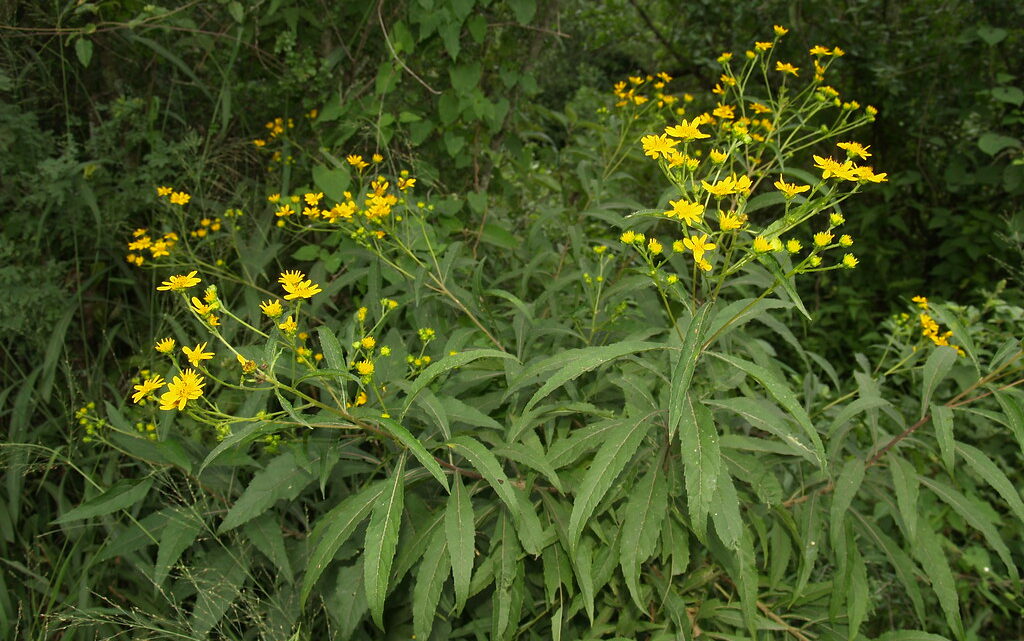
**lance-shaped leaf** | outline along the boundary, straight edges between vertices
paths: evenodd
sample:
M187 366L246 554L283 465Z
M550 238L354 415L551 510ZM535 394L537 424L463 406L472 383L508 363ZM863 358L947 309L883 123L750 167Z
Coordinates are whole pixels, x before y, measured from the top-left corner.
M418 639L429 639L442 589L447 578L449 567L446 540L443 532L439 529L432 536L417 570L412 602L414 635Z
M389 418L378 418L374 420L386 429L385 430L409 450L442 486L448 491L448 479L435 459L426 449L421 442L399 423Z
M260 515L280 499L293 500L315 478L301 467L291 451L287 451L271 461L265 469L255 474L252 480L236 503L231 508L221 524L218 532L223 533L235 528Z
M906 540L912 544L916 539L917 521L917 505L919 493L919 485L916 472L911 464L900 456L890 453L888 456L890 472L893 480L893 488L895 492L897 504L905 529Z
M944 613L946 621L958 639L964 639L965 635L959 605L959 600L954 578L947 559L942 549L939 535L933 532L927 526L921 528L918 534L918 539L913 551L929 580Z
M153 582L158 588L166 578L171 568L178 560L183 552L192 545L202 528L202 521L189 509L182 507L177 507L170 513L168 521L161 535L157 559L154 571Z
M127 509L143 499L148 493L154 482L152 478L145 478L139 481L124 479L117 482L101 494L68 511L55 520L57 524L109 514L122 509Z
M956 450L974 472L984 479L1008 504L1012 512L1023 525L1024 523L1024 504L1018 491L1013 484L997 465L980 450L965 443L955 442Z
M581 483L574 502L567 533L571 552L573 552L583 530L598 504L611 487L615 480L633 457L651 426L650 415L623 419L615 430L611 432L597 453Z
M710 506L715 530L724 545L729 548L734 550L738 548L743 531L743 525L739 507L739 500L731 477L726 466L721 466Z
M468 598L474 559L475 535L475 522L473 508L469 492L463 484L460 477L457 475L453 477L451 493L448 498L445 514L445 533L451 564L455 596L455 612L461 612Z
M863 480L864 474L864 463L858 459L850 459L844 465L835 483L830 512L830 528L831 538L834 547L838 545L838 537L843 536L843 527L847 511Z
M379 628L383 629L383 611L392 565L397 547L399 530L404 503L404 472L405 456L403 455L387 483L386 488L374 505L366 531L364 551L364 582L367 600L373 621Z
M654 553L665 516L667 504L667 484L659 461L651 466L646 474L631 493L625 508L622 529L619 561L626 583L635 603L643 611L647 610L641 599L638 582L640 569L640 565Z
M692 529L702 541L705 537L707 520L722 464L717 432L710 410L688 392L684 406L680 428L680 450L683 463L687 500Z
M703 341L705 323L712 307L710 303L700 308L690 321L684 335L684 339L678 361L673 369L669 392L668 407L668 420L669 440L672 440L681 420L686 395L689 390L696 364L700 356L700 347Z
M399 415L399 420L404 417L417 395L428 385L444 373L452 370L482 358L498 358L516 360L514 356L498 350L490 349L475 349L448 356L430 365L413 381L408 390L404 407Z
M932 404L931 409L933 422L942 460L948 472L952 475L955 462L954 437L953 410L947 406Z
M958 356L956 349L948 346L938 346L930 354L923 367L923 379L921 403L921 416L924 416L929 406L930 400L937 386L949 373Z

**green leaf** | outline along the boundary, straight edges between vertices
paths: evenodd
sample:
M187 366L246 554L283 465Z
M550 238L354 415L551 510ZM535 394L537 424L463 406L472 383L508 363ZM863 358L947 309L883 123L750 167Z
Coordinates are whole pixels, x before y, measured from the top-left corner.
M726 466L720 468L710 505L711 513L716 532L724 545L731 550L738 550L743 530L743 525L739 505L739 500L731 477Z
M847 597L847 614L849 625L848 637L849 641L857 640L859 628L866 618L869 602L869 591L866 566L856 544L850 544L849 548L850 556L849 583L846 587Z
M764 399L747 397L733 397L735 398L707 400L703 402L708 405L728 410L746 419L751 425L776 436L787 446L781 449L785 454L799 456L811 463L816 465L818 460L812 448L804 442L792 431L789 419L780 411L776 405Z
M80 36L75 42L75 52L78 59L83 68L87 68L90 64L93 52L93 44L91 40Z
M992 88L991 94L996 100L1020 107L1024 104L1024 90L1017 87L1007 86L1001 86Z
M888 558L897 577L911 601L915 615L920 623L925 621L925 612L923 598L920 590L918 577L920 573L910 557L897 545L895 541L883 533L872 520L869 520L855 510L851 512L857 518L859 527L865 534L879 549L883 550Z
M714 352L707 352L745 372L758 381L797 422L811 440L820 469L825 470L827 465L823 444L817 432L806 411L790 388L772 372L765 368L740 358Z
M509 4L516 18L517 22L524 25L529 23L533 18L536 12L537 7L536 0L509 0Z
M645 416L623 419L618 426L607 438L595 456L577 491L567 530L570 552L574 552L582 532L597 506L619 475L630 461L652 425L650 414Z
M711 412L705 405L688 393L680 427L680 450L683 463L687 500L692 529L700 539L704 540L708 515L710 510L722 464L717 432Z
M956 361L958 354L953 347L939 346L934 348L923 367L923 378L921 412L923 418L929 405L931 397L939 383L945 378Z
M101 494L68 511L55 520L55 524L63 524L71 521L96 517L112 513L116 511L129 508L146 497L154 482L152 478L148 477L137 481L128 479L121 479Z
M887 632L878 637L875 641L950 641L947 637L922 631L914 630L900 630Z
M315 165L312 170L313 181L317 189L321 190L325 194L328 199L341 203L345 202L344 192L348 189L351 182L351 175L348 168L344 165L334 168L330 168L320 165Z
M399 528L404 505L404 466L406 458L402 455L388 482L385 491L381 494L373 508L366 531L364 551L364 581L366 596L372 618L377 627L383 630L383 610L393 562L398 541Z
M847 460L836 480L830 510L830 531L834 548L838 543L838 538L844 535L844 523L847 511L863 480L865 467L863 461L855 458Z
M474 63L460 65L450 68L449 72L453 88L460 93L467 93L471 90L476 87L480 80L482 74L482 70L479 63Z
M660 534L667 507L667 484L661 468L662 456L658 461L650 466L644 478L635 486L625 507L622 528L619 560L626 583L636 605L643 611L647 610L641 599L638 582L640 565L654 553Z
M522 581L522 565L520 559L520 550L514 528L510 525L508 515L502 514L496 526L494 538L500 541L497 552L494 556L496 562L495 575L495 587L492 603L492 640L504 639L517 629L518 617L515 606L516 599L515 590L516 583Z
M551 484L560 492L564 492L559 476L545 455L539 443L531 446L521 442L516 442L510 447L494 449L495 454L527 466L544 475Z
M461 612L468 598L475 553L475 518L470 494L463 484L459 475L455 475L452 480L452 489L448 498L445 514L445 533L450 557L455 597L455 613Z
M772 253L764 253L762 254L756 254L757 260L765 266L769 270L797 308L809 321L813 319L806 309L793 283L793 277L787 277L778 260Z
M959 600L955 582L947 559L942 549L939 536L933 532L928 527L920 528L917 541L913 551L929 580L944 613L946 621L958 639L965 639L965 634L959 607Z
M548 450L548 459L556 470L570 465L585 453L598 447L618 425L621 419L615 419L603 420L589 425L581 429L575 430L567 437L557 439Z
M413 629L416 639L429 639L443 587L448 575L449 564L445 536L441 530L437 530L431 538L418 568L412 598Z
M936 435L942 459L947 471L952 475L955 461L953 417L953 410L947 406L931 404L932 421L935 427Z
M961 457L975 473L986 481L1009 505L1010 509L1020 522L1024 525L1024 506L1019 493L1015 486L997 465L980 450L966 443L956 442L954 446Z
M594 608L595 590L593 576L593 544L591 539L588 537L583 539L576 547L575 552L572 556L572 563L588 618L593 624L595 616Z
M686 396L689 390L696 364L700 356L700 350L704 337L704 326L713 305L706 304L691 318L684 335L684 339L678 361L673 369L670 387L668 405L668 420L669 442L673 439L681 419Z
M408 430L394 420L380 417L373 420L384 427L387 432L393 436L410 451L441 485L448 491L449 487L447 478L440 466L434 458L426 449L419 440L414 437Z
M399 416L399 421L403 418L411 406L412 402L421 390L442 374L481 358L497 358L517 360L513 355L494 349L473 349L448 356L428 366L410 385L406 397L405 405Z
M247 423L237 432L233 432L210 451L200 466L196 476L198 476L222 454L233 447L247 444L267 434L272 433L280 428L274 424L259 421Z
M531 398L523 411L527 412L557 388L585 373L613 360L629 355L651 350L666 349L666 345L637 341L627 341L606 346L592 347L568 350L559 354L559 363L563 365L555 374L549 377L544 384Z
M339 341L331 329L325 325L321 325L317 330L319 335L321 348L329 368L341 371L348 370L348 365L345 360L343 351Z
M292 582L294 577L293 570L285 546L281 527L274 515L266 514L243 525L243 531L253 545L275 565L288 582Z
M895 491L897 504L905 529L905 534L908 542L912 544L916 540L917 520L917 505L919 493L919 484L917 480L916 472L910 463L897 455L890 453L888 456L890 471L893 481L893 487Z
M1013 434L1022 452L1024 452L1024 402L1019 398L1007 392L995 392L994 395L1005 415L1005 423Z
M237 597L247 574L246 556L236 555L225 549L221 549L214 552L200 565L192 569L189 579L195 587L197 595L190 622L195 638L206 638L208 633L214 628Z
M160 543L153 578L153 582L158 588L167 577L171 567L177 562L183 552L192 545L202 528L203 523L192 511L184 507L179 507L172 510L166 525L161 534Z
M357 493L346 498L318 521L309 538L309 544L312 551L308 560L300 595L300 603L304 605L314 585L339 549L348 539L360 523L364 520L380 497L384 494L387 487L387 481L379 481L369 485Z
M313 476L299 465L292 451L287 451L274 459L261 471L256 473L244 492L228 512L219 528L217 533L223 533L235 528L258 516L268 509L277 501L283 499L291 500L296 498L306 486L314 480Z
M1018 571L1012 559L1010 552L998 531L997 527L980 507L979 503L987 505L980 500L973 501L954 489L934 479L918 475L919 481L930 489L944 502L951 507L972 527L982 533L991 548L995 550L1014 580L1018 579Z
M978 147L985 153L991 156L994 156L1006 149L1011 148L1021 148L1021 139L992 132L988 132L981 135L978 141Z

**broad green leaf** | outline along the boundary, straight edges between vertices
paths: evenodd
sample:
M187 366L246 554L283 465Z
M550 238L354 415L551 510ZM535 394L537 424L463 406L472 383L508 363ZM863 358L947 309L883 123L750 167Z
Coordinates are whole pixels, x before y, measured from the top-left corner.
M351 175L347 166L343 165L333 168L329 168L321 165L317 165L312 168L312 173L313 181L317 188L322 191L329 199L340 203L346 200L344 193L349 187L351 180Z
M651 465L644 477L635 486L625 507L621 531L622 540L619 559L625 581L636 605L643 611L647 610L640 597L639 580L640 565L654 553L660 534L667 507L667 484L661 466L663 456L658 461Z
M311 590L338 550L348 539L357 527L366 517L387 488L387 481L380 481L371 484L345 499L318 521L309 537L309 544L312 551L308 560L300 595L300 603L305 604Z
M266 514L243 525L243 531L253 545L275 565L288 582L292 582L294 577L293 570L285 546L281 526L273 514Z
M857 415L866 411L883 407L891 406L891 403L879 397L861 397L843 406L841 410L837 413L826 433L829 439L839 432L837 431Z
M597 453L581 483L575 497L567 531L569 542L570 552L573 552L582 532L597 506L619 475L630 461L652 425L650 414L640 417L632 417L622 420L619 425L608 437Z
M205 559L203 563L191 568L190 579L196 590L196 599L192 612L190 626L196 638L206 638L208 633L214 628L237 597L247 575L246 556L237 555L226 549L218 549Z
M55 520L54 523L61 524L76 520L91 518L108 514L130 507L145 498L152 486L154 481L150 476L141 480L121 479L101 494L68 511Z
M410 408L413 401L420 391L444 373L465 365L481 358L498 358L516 360L513 355L494 349L475 349L448 356L428 366L412 383L409 387L403 409L399 415L399 421L403 418Z
M863 480L865 467L862 460L854 458L846 461L835 483L830 510L830 529L833 546L837 545L838 537L844 536L844 523L847 511Z
M960 610L958 595L954 578L947 559L942 549L939 536L928 527L924 527L919 530L917 544L912 548L929 580L944 613L946 621L958 639L964 639L965 635Z
M420 441L413 436L409 431L400 424L392 419L380 417L373 420L384 427L387 432L393 436L410 451L442 486L448 491L448 479L435 459L425 448Z
M772 372L747 360L714 352L707 353L724 361L745 372L758 381L797 422L802 428L812 443L819 467L824 471L827 467L823 444L817 432L806 411L790 388Z
M482 412L477 408L453 397L441 397L440 401L445 410L447 415L451 422L460 422L473 427L486 427L500 432L504 430L503 426L495 420Z
M542 386L531 398L525 407L524 412L528 411L557 388L587 372L591 371L604 364L624 356L657 349L666 349L666 345L636 341L627 341L606 346L590 347L563 352L563 366L554 374L548 378Z
M520 550L515 529L507 514L502 514L497 523L494 536L499 542L497 552L494 558L496 563L495 572L495 588L493 598L492 630L491 639L505 639L509 631L514 632L519 622L515 606L515 585L521 574Z
M279 500L284 499L291 500L296 498L306 486L314 480L313 476L299 465L293 452L289 450L275 458L261 471L256 473L242 495L229 510L217 532L223 533L241 525L263 513Z
M919 489L916 472L911 464L901 457L890 452L887 456L898 508L905 528L905 534L908 542L912 544L916 539L917 521L918 515L917 508Z
M449 572L448 554L444 533L438 529L431 538L418 568L412 598L413 629L416 639L429 639L441 593Z
M711 513L716 532L724 545L733 550L737 550L743 531L743 525L739 505L739 500L731 477L726 466L720 468L710 505Z
M985 511L980 510L979 505L958 491L937 480L918 474L918 480L932 491L963 518L972 527L981 532L990 546L995 551L1006 566L1012 578L1018 579L1018 570L1013 562L1012 557L995 524L990 520Z
M503 398L507 399L516 391L524 386L539 382L536 379L551 371L571 367L577 363L582 363L595 356L594 349L603 349L599 347L588 347L561 351L551 356L533 361L520 371L509 385ZM648 349L665 348L664 345L640 341L630 341L609 346L628 353L641 351Z
M983 479L1007 502L1011 511L1023 525L1024 523L1024 504L1017 489L1001 469L987 456L980 450L966 443L956 442L955 446L956 450L972 470Z
M687 500L692 529L701 540L705 538L707 520L722 464L717 432L711 412L700 400L696 400L688 392L680 426L680 450L683 463Z
M182 553L192 545L202 528L203 523L190 509L183 507L177 507L170 513L168 521L161 534L160 543L152 582L159 588Z
M931 408L932 418L942 459L947 471L952 475L955 462L953 410L947 406L932 404Z
M372 618L377 627L383 630L383 610L396 549L404 502L404 465L406 459L404 455L399 458L398 466L392 471L385 490L378 499L372 510L366 532L363 558L364 562L364 583L367 600Z
M923 378L921 404L921 417L925 415L932 396L937 386L949 373L958 356L957 352L953 347L939 346L934 348L923 366Z
M709 347L714 344L714 340L720 338L727 333L740 327L752 318L766 313L772 309L792 307L790 303L777 299L769 298L759 299L748 298L735 301L719 309L708 325L707 333L709 337L706 341Z
M452 489L447 501L445 513L445 532L451 565L455 596L455 613L461 612L467 600L474 561L475 535L475 519L470 494L463 484L459 475L455 475L452 480Z
M712 307L712 304L706 304L691 318L684 335L684 339L678 361L673 369L668 402L668 419L669 441L673 439L682 416L685 398L689 391L696 364L700 356L700 348L703 342L705 323Z
M337 623L337 638L341 641L347 641L353 637L353 633L363 620L368 609L363 582L363 559L359 556L353 565L343 566L339 569L334 590L325 598L327 612Z
M93 49L93 45L92 41L84 37L80 37L75 40L75 45L74 47L76 55L83 68L87 68L89 65L92 57Z

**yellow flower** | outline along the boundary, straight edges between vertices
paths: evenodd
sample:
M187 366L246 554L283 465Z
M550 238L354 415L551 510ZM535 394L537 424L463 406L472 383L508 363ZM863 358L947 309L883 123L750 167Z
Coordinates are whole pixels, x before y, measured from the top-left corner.
M360 391L355 398L354 405L357 406L365 405L368 401L368 397L366 393L362 391Z
M156 189L158 197L163 197L169 195L174 191L171 187L162 186L158 186Z
M679 125L670 126L665 129L665 133L674 138L678 138L687 141L697 139L701 139L710 137L710 135L699 130L699 126L704 122L699 118L695 118L690 121L683 119Z
M294 333L297 329L297 324L291 315L289 315L284 322L280 323L278 326L282 331L289 335Z
M734 108L730 105L724 105L719 103L713 111L712 114L713 116L725 119L731 119L735 118L734 112Z
M631 244L635 242L637 234L631 230L624 232L620 235L620 241L627 244Z
M742 227L743 222L739 216L731 212L723 212L719 211L719 226L722 231L729 231L738 229Z
M236 354L236 358L240 365L244 374L251 374L256 371L257 365L255 361L249 360L239 354Z
M179 291L190 288L198 284L202 280L196 277L197 271L192 271L186 275L173 275L156 288L160 291Z
M671 210L664 212L667 217L683 219L689 225L694 225L701 220L705 207L702 203L690 202L684 199L674 201L670 201Z
M848 247L853 245L853 239L849 234L845 234L840 237L839 241L839 245L843 247Z
M730 52L724 52L717 58L717 62L723 64L731 60L733 54Z
M842 225L845 221L843 215L837 212L832 212L829 217L831 226L837 226Z
M206 303L197 297L192 297L191 302L194 310L197 314L202 315L208 314L216 308L216 306L211 304Z
M850 157L857 157L863 159L869 158L872 154L867 151L870 146L863 146L859 143L855 142L841 142L836 145L842 149L846 150Z
M305 278L305 274L303 272L297 270L285 271L281 273L277 281L286 288L295 286L302 282Z
M718 164L722 163L728 158L728 154L714 149L709 152L709 158L713 163Z
M347 162L358 170L361 171L370 165L364 161L361 155L352 154L347 156L346 157Z
M642 137L641 141L645 154L650 157L656 159L662 156L667 156L674 146L678 144L678 141L670 139L665 135L650 135Z
M772 42L755 42L755 52L763 52L768 50L772 48L773 44Z
M831 55L831 50L821 45L816 45L809 50L810 55L819 56L826 56Z
M367 376L371 375L374 371L374 364L367 360L362 360L355 363L355 367L357 371L360 376Z
M199 367L201 361L212 359L215 353L204 351L208 343L204 342L197 345L195 348L183 347L183 351L194 368L195 367Z
M278 203L281 197L280 193L274 193L269 195L268 194L267 200L271 203Z
M789 29L779 25L773 25L773 30L776 36L782 37L788 33Z
M768 252L773 250L774 244L763 236L759 235L755 237L753 244L753 248L755 252L760 253Z
M872 168L867 166L853 168L852 173L855 178L853 179L865 180L876 183L887 182L887 173L875 174ZM851 178L847 178L847 180L851 180Z
M317 284L315 284L310 280L305 280L293 285L284 283L283 287L287 293L284 297L287 300L293 300L299 298L307 299L322 291Z
M175 341L172 337L168 337L157 341L155 346L156 351L166 354L172 352L175 346Z
M708 234L698 236L691 236L683 240L683 245L688 249L692 251L694 256L695 261L700 262L703 256L706 251L714 250L717 246L716 244L707 242Z
M356 313L357 321L361 322L365 321L367 315L367 311L368 311L366 307L359 307Z
M278 317L283 311L280 301L272 301L268 300L261 303L260 308L263 314L272 319Z
M360 339L360 344L363 348L368 349L373 349L376 344L376 340L371 336L367 336Z
M275 217L287 217L293 215L296 211L289 205L281 205L275 212Z
M734 193L745 194L749 191L751 184L751 180L746 176L737 177L732 175L712 184L702 180L701 183L704 189L716 197L720 198Z
M775 70L781 72L790 74L794 76L798 76L798 67L796 67L790 63L783 63L777 60Z
M183 410L189 400L199 399L203 394L204 378L191 369L187 369L182 372L180 376L175 376L168 386L168 391L161 396L160 401L162 410L170 410L174 409Z
M786 248L789 253L798 253L802 248L800 241L796 239L789 239L786 244Z
M859 179L858 175L854 172L855 169L851 161L840 163L831 158L824 158L820 156L814 155L815 167L822 170L822 178L827 179L834 176L846 180L855 181Z
M317 206L324 195L321 191L318 193L308 193L304 194L304 199L307 205L312 206Z
M388 346L381 346L379 350L380 354L383 356L390 356L392 349Z
M661 243L655 238L651 238L648 243L648 249L651 254L655 255L659 254L663 251L663 247Z
M853 254L848 253L843 256L842 262L843 266L847 268L852 268L856 267L859 261Z
M921 296L914 296L911 300L919 306L922 309L928 310L928 298Z
M829 232L825 231L821 232L815 233L813 238L815 244L819 247L824 247L828 245L832 242L833 238L833 234Z
M148 396L152 392L161 387L165 384L164 380L158 375L154 377L144 380L142 384L133 386L136 391L132 398L133 402L137 404L141 403L144 398Z
M787 183L781 178L773 184L775 187L784 193L786 199L788 200L793 198L797 195L804 192L809 191L810 187L806 185L801 186L801 185Z
M170 197L170 203L184 206L183 205L187 204L190 200L191 196L184 192L173 192Z

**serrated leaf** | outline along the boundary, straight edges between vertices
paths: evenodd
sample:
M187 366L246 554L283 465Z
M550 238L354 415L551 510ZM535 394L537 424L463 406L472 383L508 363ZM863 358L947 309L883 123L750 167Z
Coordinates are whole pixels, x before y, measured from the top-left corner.
M190 580L195 586L197 595L190 620L190 627L197 638L205 638L218 622L237 597L247 574L246 557L232 554L226 548L211 553L212 559L208 557L202 565L192 569Z
M361 522L365 519L387 487L387 481L378 481L367 486L357 493L348 497L332 509L317 522L309 538L312 551L308 560L300 594L300 604L305 604L311 590L338 550L348 539Z
M673 369L669 393L668 410L668 420L669 442L673 439L681 419L685 397L689 390L696 364L700 356L700 348L703 342L705 323L712 307L712 304L706 304L691 318L684 335L684 339L678 361Z
M393 436L410 451L441 485L448 491L449 487L447 478L440 466L434 458L426 449L419 440L414 437L408 430L394 420L382 417L374 419L378 424L384 427L387 432Z
M492 630L491 639L504 639L510 629L514 631L518 622L514 614L514 585L521 572L519 556L520 551L514 527L510 524L508 514L502 514L496 526L494 537L500 541L495 558L495 587L493 599Z
M731 477L726 466L721 466L710 505L711 513L716 532L724 545L732 550L737 550L743 533L743 525L739 507L739 500Z
M188 508L178 507L171 512L161 535L156 564L154 569L153 584L159 588L167 576L170 570L178 560L183 552L192 545L202 528L202 522Z
M575 430L566 438L557 439L548 450L548 459L555 468L559 469L572 464L581 456L587 452L597 448L617 426L620 419L607 419L589 425L581 429Z
M284 499L291 500L296 498L306 486L314 480L313 476L299 465L292 451L287 451L274 459L262 470L256 473L242 495L230 509L218 529L218 533L223 533L241 525L263 513L279 500Z
M745 397L733 397L735 398L706 400L706 404L728 410L744 418L754 426L776 436L786 445L785 454L799 456L811 463L816 465L818 460L813 450L794 433L787 418L776 405L764 399Z
M99 495L66 512L53 522L57 524L63 524L75 520L86 519L109 514L122 509L126 509L145 498L155 481L151 478L145 478L137 481L128 479L120 480Z
M666 349L666 345L636 341L627 341L605 346L583 348L569 351L574 353L563 352L565 364L554 374L548 377L544 384L531 398L524 408L524 413L528 411L552 392L566 383L604 364L624 356L657 349Z
M406 459L404 455L399 458L399 463L393 471L385 489L374 505L366 531L363 559L364 563L364 581L366 596L372 618L377 627L383 630L383 610L399 535L399 528L404 505L404 465Z
M913 607L914 613L920 623L925 621L925 615L924 604L919 585L918 575L920 574L913 561L893 540L878 529L877 525L855 511L853 511L860 527L879 549L884 551L892 566L898 579L905 589Z
M916 472L911 464L900 456L890 453L888 456L890 471L893 481L893 486L896 496L897 505L905 528L905 534L908 542L912 544L916 540L917 520L918 516L917 507L919 488Z
M363 560L360 556L353 565L341 567L338 573L335 590L331 596L330 607L326 610L337 622L337 638L341 641L348 641L362 621L368 608L365 597L365 591L363 583Z
M963 518L970 526L982 533L989 545L997 554L1003 562L1014 581L1018 578L1018 572L1008 548L1000 535L996 526L978 506L961 493L939 481L918 474L918 480L932 491Z
M640 565L654 553L661 530L667 507L667 485L661 467L662 457L655 464L651 465L645 476L635 486L625 507L621 531L621 540L619 560L626 583L636 605L642 612L647 610L641 599L638 582Z
M952 475L955 462L953 410L947 406L931 404L932 421L934 426L942 460L948 472Z
M917 542L913 550L919 561L921 567L930 580L932 588L938 598L941 607L944 613L946 621L958 639L964 639L965 635L959 607L959 600L954 579L947 559L942 549L938 536L927 527L923 527L919 532Z
M847 599L847 615L849 628L848 635L849 641L854 641L858 636L859 628L866 618L869 602L869 591L866 566L856 544L850 543L849 548L850 557L849 561L850 565L848 576L849 583L846 587Z
M488 449L475 439L467 435L459 435L448 444L455 452L466 458L488 483L507 507L514 518L518 518L518 501L513 491L509 480L497 459Z
M460 477L457 475L452 478L452 486L445 512L445 532L451 565L455 597L455 613L461 612L468 598L474 559L475 537L475 518L471 498Z
M722 463L717 433L710 410L688 392L680 426L680 450L683 463L688 509L693 530L700 539L704 540L708 517Z
M615 480L630 461L651 427L651 415L623 419L617 428L611 432L597 453L581 483L575 497L567 531L570 552L573 552L583 530L598 504L611 487Z
M575 551L572 555L572 563L588 618L593 624L595 616L594 608L595 590L593 576L593 544L589 537L583 539L576 547Z
M1005 416L1005 422L1017 441L1022 453L1024 453L1024 401L1007 392L995 392L994 395L1002 410Z
M805 410L789 387L773 373L769 370L744 359L714 352L707 353L724 361L745 372L760 383L771 395L796 421L802 428L812 443L819 466L823 471L828 468L823 445L819 435Z
M830 529L833 546L837 545L838 537L844 536L844 523L847 511L863 480L865 467L863 462L859 459L849 459L844 465L835 483L830 512Z
M237 432L233 432L210 451L203 461L197 473L197 477L223 453L234 447L250 443L260 437L273 432L278 429L276 425L260 421L247 424Z
M343 371L347 370L348 366L345 361L342 348L339 341L332 330L325 325L321 325L317 330L319 336L321 348L329 368L336 370Z
M539 445L534 447L521 442L515 442L509 447L498 448L494 450L495 454L524 465L542 474L560 492L564 491L559 476L547 458Z
M447 548L444 533L438 529L431 538L418 568L412 598L413 629L416 639L429 639L443 587L448 575L449 565Z
M799 294L794 286L792 277L787 278L777 258L769 252L769 253L756 254L757 260L766 267L780 285L797 308L809 321L813 319L806 309Z
M972 470L983 479L1007 502L1011 511L1023 525L1024 523L1024 504L1018 491L1010 480L994 462L980 450L966 443L956 442L955 446L956 450Z
M265 515L246 523L243 527L243 531L253 545L275 565L289 583L293 581L294 576L284 543L284 539L281 528L276 518L271 515Z
M923 417L929 405L931 397L939 383L946 377L958 357L958 353L953 347L943 346L937 346L930 354L923 367L923 377L921 411L921 416Z
M404 407L400 415L400 419L405 416L411 406L412 402L421 390L442 374L451 370L465 365L481 358L499 358L513 360L517 360L513 355L494 349L475 349L448 356L428 366L409 386Z

